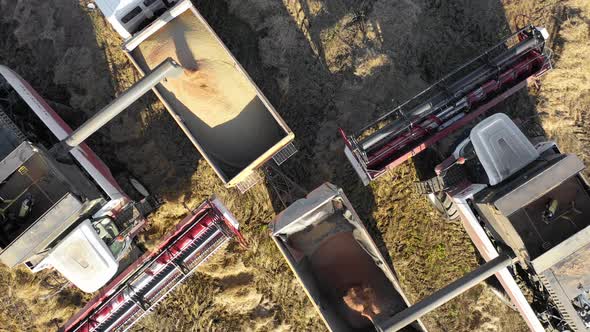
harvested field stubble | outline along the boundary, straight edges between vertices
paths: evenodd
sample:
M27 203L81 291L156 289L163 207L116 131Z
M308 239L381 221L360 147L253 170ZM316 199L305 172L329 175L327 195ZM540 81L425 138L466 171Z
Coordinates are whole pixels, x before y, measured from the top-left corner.
M300 152L283 166L284 171L309 190L328 180L342 187L381 247L388 253L408 297L415 302L477 266L477 254L459 223L445 223L410 186L417 176L413 163L404 164L369 186L363 187L344 157L336 128L355 129L415 93L506 35L520 13L549 28L556 69L541 80L540 90L523 91L498 108L514 115L534 117L538 110L544 129L568 151L578 153L589 162L590 61L588 54L590 6L586 0L506 1L264 0L194 0L195 4L296 134ZM132 174L165 199L165 204L150 218L150 225L140 240L149 248L187 213L185 206L193 207L212 194L217 193L241 222L251 248L242 251L234 242L220 252L137 326L137 330L228 331L321 331L326 329L269 237L266 225L282 207L265 185L259 185L243 196L225 188L155 97L149 94L92 137L89 143L113 171L126 190L133 193L125 178ZM0 62L16 70L40 92L69 124L77 126L140 77L119 48L122 42L97 10L87 10L85 1L20 1L0 0L0 44ZM91 297L71 288L52 297L52 273L31 274L23 268L10 271L0 266L0 319L3 330L54 330ZM527 328L517 314L497 300L487 286L480 285L423 318L432 331L523 331Z

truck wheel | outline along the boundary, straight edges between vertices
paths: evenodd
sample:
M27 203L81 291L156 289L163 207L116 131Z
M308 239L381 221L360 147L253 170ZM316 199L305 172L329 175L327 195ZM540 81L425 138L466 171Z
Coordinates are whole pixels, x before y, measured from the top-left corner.
M449 196L444 192L440 192L436 193L431 193L427 194L427 198L439 213L446 219L450 221L459 218L459 214L455 204Z

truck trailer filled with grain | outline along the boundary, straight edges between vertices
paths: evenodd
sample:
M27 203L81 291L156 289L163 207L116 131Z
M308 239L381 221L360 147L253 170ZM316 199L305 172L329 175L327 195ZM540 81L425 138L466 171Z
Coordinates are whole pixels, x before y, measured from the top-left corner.
M272 158L276 164L280 164L297 151L293 145L294 134L235 58L190 1L103 1L96 2L113 26L126 40L123 49L140 72L145 75L165 59L172 58L184 68L184 73L179 78L171 78L154 88L155 93L191 141L216 172L227 187L238 187L243 193L261 179L256 171Z

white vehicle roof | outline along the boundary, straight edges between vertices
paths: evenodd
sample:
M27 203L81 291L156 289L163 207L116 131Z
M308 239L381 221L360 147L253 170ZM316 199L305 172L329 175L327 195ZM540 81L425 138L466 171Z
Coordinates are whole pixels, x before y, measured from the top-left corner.
M118 263L106 245L98 236L91 224L89 220L85 220L55 247L49 254L44 263L52 266L82 291L90 293L99 289L103 286L117 273L118 267Z
M127 39L131 37L134 32L142 23L146 19L154 18L154 12L165 7L165 6L162 0L95 0L96 4L112 26L119 33L123 39Z
M528 165L539 157L539 153L526 137L508 116L502 113L498 113L491 116L478 123L472 130L470 134L470 138L477 155L489 179L490 185L495 185L501 182Z

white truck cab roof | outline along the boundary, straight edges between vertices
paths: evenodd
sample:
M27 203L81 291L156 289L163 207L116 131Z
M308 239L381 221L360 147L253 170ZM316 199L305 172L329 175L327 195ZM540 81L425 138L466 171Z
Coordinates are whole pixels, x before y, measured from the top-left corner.
M154 17L154 13L159 10L166 7L166 4L161 0L95 0L96 4L112 26L121 36L122 38L127 39L131 37L145 20ZM168 3L173 3L176 1L168 1Z

